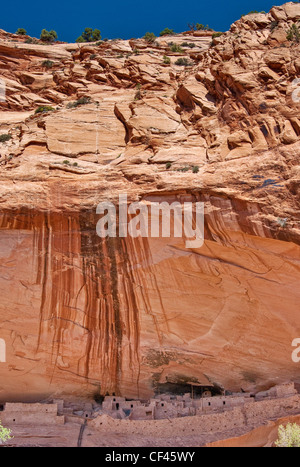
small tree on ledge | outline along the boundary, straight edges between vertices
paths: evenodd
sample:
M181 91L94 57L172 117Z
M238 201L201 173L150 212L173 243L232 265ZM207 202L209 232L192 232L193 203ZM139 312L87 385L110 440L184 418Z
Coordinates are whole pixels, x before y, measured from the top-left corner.
M16 32L17 35L27 35L27 31L23 28L18 28Z
M99 29L85 28L84 32L79 36L76 40L77 43L88 42L95 42L101 40L101 34Z
M54 42L57 38L58 37L56 31L53 30L49 31L45 30L47 29L43 29L40 36L40 40L41 40L44 42Z

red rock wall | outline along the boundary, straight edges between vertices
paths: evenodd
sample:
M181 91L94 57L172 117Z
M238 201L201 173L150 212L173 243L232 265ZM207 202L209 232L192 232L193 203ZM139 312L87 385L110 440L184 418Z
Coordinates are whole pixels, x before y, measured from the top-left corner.
M299 246L289 242L272 239L270 231L261 229L261 237L255 236L251 229L259 229L251 217L255 211L239 209L233 215L232 206L225 209L228 200L206 198L206 242L200 250L186 250L183 239L100 239L96 233L97 216L92 212L77 214L12 213L1 216L0 245L1 261L0 294L1 337L7 341L7 363L1 365L1 399L26 399L54 394L92 397L96 394L115 393L130 397L149 397L157 383L189 381L192 377L200 381L209 380L228 389L254 389L297 377L299 370L291 358L292 340L300 334L298 315L299 291Z

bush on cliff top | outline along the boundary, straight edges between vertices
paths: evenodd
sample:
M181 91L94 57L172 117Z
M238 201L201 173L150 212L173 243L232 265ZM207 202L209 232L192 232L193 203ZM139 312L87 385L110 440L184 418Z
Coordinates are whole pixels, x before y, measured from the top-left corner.
M155 41L156 37L154 33L147 32L144 36L144 38L147 42L152 43Z
M81 35L76 40L77 43L89 42L93 42L100 41L101 39L101 34L99 29L95 29L89 28L87 27Z
M42 42L46 42L50 43L53 42L58 39L56 38L58 37L56 31L53 30L49 31L45 30L47 29L43 29L40 36L40 40L44 41Z
M174 34L174 30L172 29L166 28L162 31L161 31L159 35L162 36L168 35L172 35Z
M16 32L17 35L27 35L27 31L23 28L18 28Z
M208 25L204 26L203 24L199 23L189 23L188 26L190 30L195 31L195 30L200 31L212 31L212 30Z
M260 11L260 12L256 10L253 10L249 12L249 13L241 15L241 19L242 18L249 15L256 14L266 14L266 12L264 11Z

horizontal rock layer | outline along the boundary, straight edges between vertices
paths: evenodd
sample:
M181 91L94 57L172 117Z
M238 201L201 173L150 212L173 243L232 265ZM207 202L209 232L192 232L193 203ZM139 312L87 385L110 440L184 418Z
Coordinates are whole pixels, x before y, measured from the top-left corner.
M231 390L258 390L289 379L298 380L300 367L292 361L292 340L300 336L298 315L300 242L299 213L300 148L299 93L299 43L287 40L287 32L300 20L300 5L289 3L264 14L247 15L232 25L230 31L218 37L194 32L159 39L151 45L144 40L112 41L86 45L60 44L55 45L27 44L18 37L0 32L0 84L6 93L0 104L0 195L0 338L6 342L6 363L0 363L0 400L36 400L52 395L91 398L107 392L145 399L168 383L178 390L190 381L207 382ZM186 248L184 238L122 238L100 239L96 233L98 203L106 200L117 203L119 195L127 193L129 202L141 200L148 205L155 201L202 201L205 205L205 241L202 248ZM170 41L182 46L182 52L172 52ZM52 106L51 110L35 113L38 106ZM178 58L184 59L185 67L177 63Z

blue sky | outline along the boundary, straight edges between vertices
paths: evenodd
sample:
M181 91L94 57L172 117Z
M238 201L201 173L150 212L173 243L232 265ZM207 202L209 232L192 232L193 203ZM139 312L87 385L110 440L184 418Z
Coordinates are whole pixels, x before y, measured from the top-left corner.
M15 0L11 2L3 2L1 7L0 28L10 32L15 32L18 27L24 27L32 37L39 37L41 29L54 29L58 34L58 38L63 41L73 42L81 33L85 27L97 28L101 30L102 38L124 38L141 37L148 31L157 34L166 27L172 28L176 33L187 29L187 23L200 23L207 24L214 29L223 31L228 30L231 24L243 14L253 10L262 11L269 11L275 1L263 0L216 0L212 1L192 0L152 0L145 2L134 0L92 0L78 3L68 0L53 0L46 2L39 0L31 0L27 3L23 0Z

